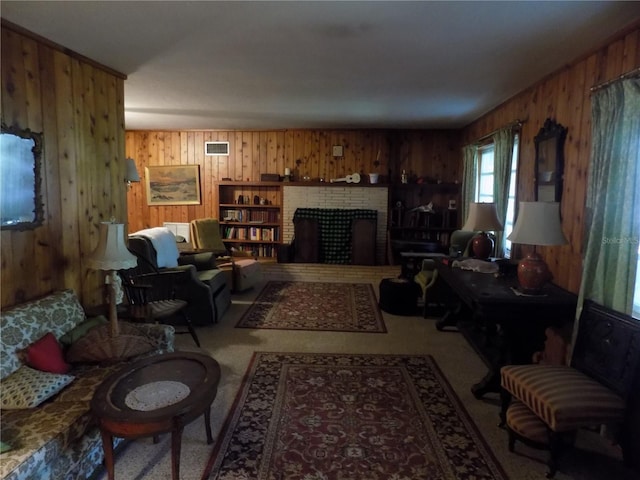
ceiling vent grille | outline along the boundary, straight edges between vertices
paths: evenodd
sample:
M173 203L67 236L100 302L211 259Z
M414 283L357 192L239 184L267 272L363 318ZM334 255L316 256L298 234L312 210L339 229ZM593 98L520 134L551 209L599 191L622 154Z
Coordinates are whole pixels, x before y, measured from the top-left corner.
M212 142L205 142L205 156L222 156L229 155L229 142L214 141Z

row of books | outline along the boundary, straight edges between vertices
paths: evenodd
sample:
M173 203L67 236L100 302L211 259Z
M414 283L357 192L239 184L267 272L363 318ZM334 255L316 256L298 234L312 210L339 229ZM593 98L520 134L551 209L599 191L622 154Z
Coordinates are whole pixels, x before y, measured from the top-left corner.
M277 257L277 245L268 245L264 244L256 245L252 245L234 244L231 250L247 252L251 252L251 255L255 257Z
M257 241L266 241L270 242L279 240L279 228L273 227L245 227L225 226L223 233L223 238L226 239L252 240Z
M252 222L274 223L278 223L280 219L280 214L279 210L261 210L239 209L222 209L222 219L225 221Z

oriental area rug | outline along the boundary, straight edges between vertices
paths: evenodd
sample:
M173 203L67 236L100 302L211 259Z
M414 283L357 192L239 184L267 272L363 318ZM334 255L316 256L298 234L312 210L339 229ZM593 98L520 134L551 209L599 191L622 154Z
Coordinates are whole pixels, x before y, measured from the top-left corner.
M251 306L238 322L236 327L246 328L304 330L381 333L387 332L372 284L366 284L277 281L269 281Z
M242 479L269 480L458 480L507 479L505 473L486 444L432 357L428 356L284 353L256 352L203 475L203 479L221 480Z

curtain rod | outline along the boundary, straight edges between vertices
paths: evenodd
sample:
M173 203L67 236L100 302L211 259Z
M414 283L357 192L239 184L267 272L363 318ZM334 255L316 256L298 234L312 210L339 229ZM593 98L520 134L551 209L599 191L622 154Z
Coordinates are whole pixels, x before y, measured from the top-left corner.
M591 87L590 90L591 93L606 87L614 83L622 80L628 78L632 78L636 76L640 76L640 67L623 74L618 77L613 79Z
M506 128L520 128L523 124L526 121L522 120L516 120L512 122L481 137L470 143L478 143L491 137L501 130L505 129Z

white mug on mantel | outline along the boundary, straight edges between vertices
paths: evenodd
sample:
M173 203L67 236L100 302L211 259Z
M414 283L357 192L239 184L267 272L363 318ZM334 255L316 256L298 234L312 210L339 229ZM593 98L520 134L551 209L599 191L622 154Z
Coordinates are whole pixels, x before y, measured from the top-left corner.
M370 182L371 184L375 184L378 183L379 175L378 173L370 173L369 176Z

